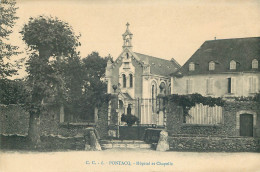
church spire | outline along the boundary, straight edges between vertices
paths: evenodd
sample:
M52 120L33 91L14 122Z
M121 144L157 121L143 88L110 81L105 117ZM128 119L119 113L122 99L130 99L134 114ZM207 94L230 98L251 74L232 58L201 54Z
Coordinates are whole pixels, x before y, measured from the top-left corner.
M126 25L127 27L125 33L121 36L123 36L124 45L123 43L123 49L127 47L130 48L132 48L132 41L131 43L133 35L130 31L129 28L130 23L129 25L128 21Z

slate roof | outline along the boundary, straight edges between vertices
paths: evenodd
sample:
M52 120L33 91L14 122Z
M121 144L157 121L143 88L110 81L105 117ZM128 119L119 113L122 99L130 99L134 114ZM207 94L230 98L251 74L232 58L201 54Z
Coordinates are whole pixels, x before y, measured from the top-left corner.
M150 70L151 74L162 75L162 76L166 76L177 71L180 67L180 65L173 59L169 61L170 60L167 60L143 54L134 52L140 59L143 62L145 62L149 64L150 66Z
M190 58L178 71L174 73L174 75L179 74L185 75L206 74L237 72L260 72L259 67L256 69L252 69L252 59L256 59L260 62L260 37L253 37L249 38L241 38L229 39L213 40L205 41L202 45ZM230 61L232 60L237 61L236 70L230 70ZM214 60L215 64L215 71L209 71L209 62ZM195 71L189 71L189 66L190 62L195 62Z

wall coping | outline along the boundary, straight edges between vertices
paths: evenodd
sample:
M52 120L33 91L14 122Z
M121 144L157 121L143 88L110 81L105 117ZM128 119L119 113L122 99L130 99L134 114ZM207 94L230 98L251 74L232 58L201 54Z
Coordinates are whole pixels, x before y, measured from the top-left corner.
M97 125L94 123L69 123L63 122L65 123L59 123L59 126L64 127L87 127L92 126L93 127Z
M184 123L180 126L183 127L190 127L188 126L193 127L220 127L224 125L222 124L188 124Z
M214 136L198 135L183 135L173 134L175 135L170 135L167 137L172 138L214 138L229 139L244 139L255 140L259 140L260 138L260 137L253 137L237 136Z

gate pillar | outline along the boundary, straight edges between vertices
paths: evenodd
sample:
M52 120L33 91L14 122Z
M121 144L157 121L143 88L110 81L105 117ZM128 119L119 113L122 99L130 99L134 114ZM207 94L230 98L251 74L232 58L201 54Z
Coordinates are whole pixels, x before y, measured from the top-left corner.
M118 95L119 94L115 93L111 95L111 99L109 104L108 119L108 136L112 137L113 138L119 138L119 120L118 115L119 111L118 100Z

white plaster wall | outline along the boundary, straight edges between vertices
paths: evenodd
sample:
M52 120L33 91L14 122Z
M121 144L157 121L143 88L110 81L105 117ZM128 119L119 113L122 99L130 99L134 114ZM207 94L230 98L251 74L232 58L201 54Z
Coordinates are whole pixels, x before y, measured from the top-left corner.
M198 93L204 96L220 97L245 96L245 97L253 95L254 94L249 93L249 77L254 76L258 78L258 82L257 83L258 87L257 89L259 93L260 84L259 79L260 81L260 73L234 73L232 74L219 74L203 75L199 75L185 76L180 78L172 77L172 94L187 94L186 85L186 80L188 79L192 79L193 81L193 93ZM235 93L233 94L228 94L228 83L227 78L231 78L229 77L235 77L236 79L236 86ZM214 79L213 84L213 95L207 94L207 78L212 78Z

